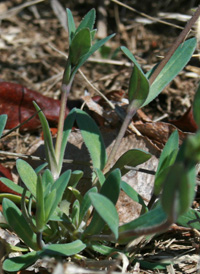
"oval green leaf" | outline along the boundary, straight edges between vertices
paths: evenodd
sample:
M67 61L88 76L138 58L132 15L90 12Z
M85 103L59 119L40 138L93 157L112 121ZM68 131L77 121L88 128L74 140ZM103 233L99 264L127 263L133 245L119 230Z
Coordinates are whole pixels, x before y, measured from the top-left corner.
M102 195L97 193L90 193L89 196L91 200L92 204L98 213L105 222L109 227L113 233L116 239L118 238L118 233L119 219L117 211L114 205L109 199Z
M7 259L3 262L3 270L5 271L12 272L16 272L26 268L33 264L38 260L40 256L40 252L37 252L33 251L21 256L11 258Z
M143 163L147 161L151 158L152 155L149 153L140 149L131 149L123 154L117 161L112 168L111 171L117 168L119 168L121 172L122 176L126 174L129 170L123 167L126 165L133 167L134 167Z
M70 243L64 244L52 244L43 248L42 256L48 255L52 255L71 256L79 253L86 248L86 246L81 240L77 240L75 241Z
M88 28L84 28L82 29L76 33L72 40L70 48L69 57L72 65L74 66L78 64L81 59L85 54L89 52L91 45L91 38L90 31Z
M107 160L107 156L105 146L100 132L98 127L92 118L85 112L81 110L77 109L76 110L76 120L85 144L90 154L94 168L98 168L102 170L104 167Z
M34 197L36 197L36 192L37 176L36 172L34 170L28 163L21 159L18 159L16 162L16 167L20 177L25 185L26 185L27 189L31 192Z
M11 201L5 198L4 197L2 205L3 207L3 213L6 220L8 224L19 237L23 240L26 245L34 250L36 250L38 249L37 244L36 234L34 233L33 232L23 216L21 212L17 206Z

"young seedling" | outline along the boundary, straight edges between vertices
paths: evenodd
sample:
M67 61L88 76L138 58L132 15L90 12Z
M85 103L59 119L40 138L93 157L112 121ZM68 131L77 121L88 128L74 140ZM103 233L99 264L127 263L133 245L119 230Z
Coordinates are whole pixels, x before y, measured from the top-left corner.
M194 217L194 213L190 207L194 197L195 189L195 165L200 159L200 130L193 136L186 139L179 150L178 143L178 133L174 132L169 139L161 155L155 177L154 196L158 198L157 203L153 197L148 206L137 192L122 180L121 176L127 173L126 165L134 167L148 160L152 156L147 152L137 149L129 150L120 157L111 168L111 162L130 122L137 109L147 104L157 96L163 89L177 74L190 59L196 46L195 37L181 44L185 35L176 44L180 46L170 52L170 58L166 57L163 68L152 70L145 75L131 52L125 47L120 48L134 64L128 90L129 102L128 111L112 152L108 159L103 139L97 125L87 113L78 109L73 109L66 118L64 117L67 98L77 71L89 57L93 53L114 35L112 35L93 44L96 31L93 27L95 19L95 12L93 8L84 18L76 29L71 11L67 9L69 36L69 55L66 65L62 83L61 109L55 150L47 120L40 108L34 103L40 119L44 133L46 160L48 166L41 165L35 170L24 160L17 160L16 165L18 173L25 186L23 189L7 178L0 178L1 182L22 196L1 194L4 221L0 226L13 231L18 235L23 246L22 255L4 260L3 265L4 271L15 272L34 264L38 259L48 256L58 258L69 256L84 259L80 253L86 251L84 255L98 252L104 256L108 256L114 252L120 252L131 258L131 254L125 245L137 237L143 235L147 235L165 230L174 222L187 224L185 219L190 220ZM90 155L92 164L91 188L85 193L81 193L77 187L84 174L79 170L66 170L62 173L63 160L68 138L74 123L78 126ZM140 216L136 219L119 226L119 217L115 207L122 189L130 198L140 204L142 208ZM200 123L199 105L200 91L199 88L195 97L194 108L194 116L198 127ZM5 126L7 117L1 114L0 119L0 137ZM200 7L195 14L194 19L200 13ZM16 206L20 201L21 210Z

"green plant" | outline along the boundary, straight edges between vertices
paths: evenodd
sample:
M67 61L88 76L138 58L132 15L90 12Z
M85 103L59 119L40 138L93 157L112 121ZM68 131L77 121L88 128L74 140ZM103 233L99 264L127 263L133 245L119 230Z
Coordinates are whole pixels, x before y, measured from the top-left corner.
M114 251L120 251L129 256L129 251L123 246L139 236L152 234L166 229L174 222L189 224L185 220L195 215L190 207L194 197L195 185L195 166L200 158L200 149L199 132L187 139L179 150L178 143L178 135L176 131L171 135L161 155L155 179L154 195L148 207L140 195L126 183L120 177L129 171L123 167L127 165L134 167L146 161L152 156L148 153L138 149L129 150L119 158L117 162L111 168L111 162L113 158L130 121L137 110L154 99L177 74L189 60L196 46L195 37L179 45L160 71L154 81L150 80L157 69L152 69L146 76L134 57L128 49L124 47L120 48L134 64L129 86L129 107L120 132L113 149L108 159L104 143L98 127L89 115L80 109L73 109L64 120L66 101L76 72L89 56L104 44L112 35L92 45L96 31L93 27L95 19L95 12L93 8L84 18L76 29L71 12L67 9L69 34L69 55L63 77L61 107L55 150L47 120L38 105L34 103L41 122L44 134L46 158L48 166L40 166L35 170L27 163L19 158L16 163L18 174L26 187L22 188L6 178L0 178L3 183L22 196L1 194L4 220L1 225L16 233L24 244L20 250L25 254L18 257L5 259L2 268L6 271L17 271L27 267L35 262L39 258L46 256L62 257L67 256L74 256L78 259L84 257L78 254L84 251L97 252L107 256ZM92 163L92 187L84 194L79 192L76 186L83 176L83 172L79 170L75 171L67 170L61 174L65 150L70 132L75 122L78 126L90 155ZM119 226L119 220L115 205L119 197L120 190L124 191L127 195L142 205L141 216L126 224ZM7 119L6 115L0 115L0 134L2 134ZM198 105L194 103L194 115L196 122L200 126ZM196 95L195 102L199 101L200 95L200 87ZM16 248L9 245L10 251ZM20 203L21 211L18 207L16 203ZM118 243L118 248L115 248L114 243ZM160 197L157 203L155 197Z

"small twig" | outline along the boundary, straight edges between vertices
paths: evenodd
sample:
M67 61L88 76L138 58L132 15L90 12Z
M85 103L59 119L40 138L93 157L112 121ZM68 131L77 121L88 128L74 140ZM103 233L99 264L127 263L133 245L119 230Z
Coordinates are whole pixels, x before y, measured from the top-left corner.
M4 155L9 156L20 158L33 160L36 161L42 161L46 162L47 161L46 158L44 158L36 156L28 155L17 153L5 151L1 151L0 149L0 155ZM65 159L64 158L63 163L70 164L71 164L78 165L76 164L82 165L91 166L93 165L84 161L78 161L69 159Z
M148 170L146 169L133 167L125 165L124 168L128 170L133 170L134 171L141 172L152 175L155 175L157 173L153 170Z
M149 80L150 85L152 84L158 75L167 63L176 50L179 46L185 39L190 30L194 24L198 19L200 15L200 6L199 6L194 14L188 22L185 27L177 38L172 46L165 57L159 64L155 70L150 77Z

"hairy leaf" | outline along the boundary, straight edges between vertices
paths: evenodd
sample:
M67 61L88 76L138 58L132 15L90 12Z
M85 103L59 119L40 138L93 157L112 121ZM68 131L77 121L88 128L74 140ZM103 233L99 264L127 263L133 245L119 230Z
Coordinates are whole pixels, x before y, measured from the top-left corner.
M196 47L196 40L195 38L191 38L179 46L172 56L168 62L159 74L153 83L150 87L149 95L148 96L146 100L142 106L146 106L148 104L160 94L163 90L170 82L184 67L187 64L191 57ZM151 74L152 73L148 73L149 78Z
M179 162L171 166L163 184L163 190L161 198L161 203L164 210L167 214L169 219L174 223L178 217L188 211L190 207L194 197L194 195L196 176L195 166L188 169L185 167L183 163Z
M91 47L88 53L83 56L78 64L73 71L72 76L71 74L72 79L80 67L84 64L89 57L102 46L110 39L115 35L113 34L97 42L93 45Z
M9 225L18 236L23 240L26 245L34 250L36 250L38 249L37 244L36 234L34 233L33 232L23 216L21 212L15 204L11 201L4 197L2 205L3 207L3 213L7 222Z
M80 206L79 224L81 223L88 212L89 209L91 205L91 201L89 197L89 195L91 192L96 193L97 193L97 189L98 188L94 187L90 189L89 189L84 196Z
M126 165L133 167L134 167L143 163L150 159L152 155L151 154L140 149L130 149L121 156L114 165L111 170L113 170L117 168L119 168L121 172L122 176L126 174L129 170L123 167Z
M70 243L64 244L52 244L48 246L45 246L43 250L43 254L41 255L46 255L71 256L79 253L86 248L86 246L81 240L77 240L75 241Z
M85 29L82 29L78 32L77 32L73 38L71 43L69 57L72 65L74 66L79 64L79 62L84 55L89 52L91 45L91 39L90 30L87 28L83 28Z
M97 193L90 193L89 195L92 203L98 213L101 217L106 223L114 234L116 239L118 238L118 233L119 219L118 214L114 205L109 199L102 195Z
M57 161L56 161L54 148L51 134L48 122L45 116L39 107L36 103L37 102L33 102L35 107L38 112L38 114L42 127L44 135L45 152L47 161L49 165L49 167L53 175L54 176L56 177L58 173L58 168Z
M83 29L84 28L88 28L91 32L92 30L95 22L96 12L94 8L92 9L86 14L77 28L76 33Z
M24 255L10 258L6 259L3 263L3 270L5 271L12 272L16 272L26 268L33 264L38 260L40 256L40 252L37 252L33 251Z
M37 179L37 175L33 169L28 163L21 159L18 159L16 162L17 172L18 170L19 175L23 182L26 186L29 191L31 192L34 197L36 197L36 189Z
M177 130L173 132L169 138L160 156L160 157L156 173L155 177L154 192L155 195L159 195L160 192L162 187L162 183L164 180L166 173L167 172L163 172L163 171L174 163L178 152L179 142L179 137L178 132Z
M140 65L137 62L135 58L131 52L126 47L122 46L121 48L124 53L134 64L133 70L130 79L129 86L129 90L128 94L129 98L129 102L133 101L134 99L135 103L136 104L134 104L137 109L141 107L139 106L142 106L146 99L148 95L149 89L149 85L148 80L145 75L141 69Z
M85 112L81 110L77 109L76 110L76 120L85 144L86 145L91 157L93 165L96 168L103 169L107 160L107 156L105 146L100 132L99 129L93 119Z
M68 31L69 41L69 45L71 45L71 42L74 36L76 29L75 24L72 13L71 13L70 9L67 8L67 15Z
M100 194L105 196L106 197L115 205L117 202L119 196L120 190L121 178L121 174L119 169L115 169L109 174L100 190ZM104 228L105 222L103 218L97 213L99 212L94 212L93 218L92 219L90 223L85 232L85 234L96 234L100 233L103 228Z

